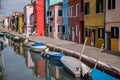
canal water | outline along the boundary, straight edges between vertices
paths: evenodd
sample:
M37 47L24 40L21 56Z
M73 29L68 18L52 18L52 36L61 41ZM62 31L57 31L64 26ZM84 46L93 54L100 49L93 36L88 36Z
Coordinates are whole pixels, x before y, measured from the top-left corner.
M76 78L75 78L69 73L64 69L64 67L61 62L48 59L47 59L43 57L42 57L40 53L35 53L37 52L30 51L30 49L26 47L24 47L22 42L15 42L10 39L8 39L7 46L3 49L5 50L1 51L1 60L3 68L4 78L4 80L84 80L86 79Z

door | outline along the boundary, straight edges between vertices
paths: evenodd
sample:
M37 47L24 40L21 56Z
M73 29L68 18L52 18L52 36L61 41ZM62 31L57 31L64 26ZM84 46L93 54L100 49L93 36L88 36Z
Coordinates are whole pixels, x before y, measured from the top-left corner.
M75 34L74 36L75 33L74 32L74 25L72 28L72 41L76 41L74 39Z
M106 35L106 49L111 50L111 36L110 32L107 32Z
M91 32L91 46L95 46L95 33L96 33L95 29L92 29Z

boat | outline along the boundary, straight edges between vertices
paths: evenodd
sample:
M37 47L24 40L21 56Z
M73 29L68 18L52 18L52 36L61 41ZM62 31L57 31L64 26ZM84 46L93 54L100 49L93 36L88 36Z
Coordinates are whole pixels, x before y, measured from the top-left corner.
M44 43L35 42L37 43L35 43L30 46L30 50L37 52L43 52L49 49L47 47Z
M99 70L95 68L93 68L92 71L92 80L117 80L117 79L104 72Z
M77 78L80 77L81 77L82 74L82 77L87 76L89 77L91 73L91 71L90 67L89 67L85 64L79 60L73 57L67 56L63 56L60 60L63 64L64 65L66 70L70 72L73 76Z
M64 53L58 52L54 52L50 51L48 52L42 52L41 54L45 57L50 58L48 59L60 60L61 57L66 55L62 54Z
M22 41L22 42L26 39L22 38L21 38L17 36L16 35L13 39L14 42L18 42Z
M24 41L23 46L28 47L32 46L35 42L25 42Z
M116 78L108 74L103 71L100 70L96 68L100 57L102 55L100 53L102 53L103 47L104 49L104 44L102 44L100 51L101 52L98 54L94 68L91 69L92 73L91 76L92 74L92 80L118 80Z
M0 33L0 37L4 37L6 35L4 33Z

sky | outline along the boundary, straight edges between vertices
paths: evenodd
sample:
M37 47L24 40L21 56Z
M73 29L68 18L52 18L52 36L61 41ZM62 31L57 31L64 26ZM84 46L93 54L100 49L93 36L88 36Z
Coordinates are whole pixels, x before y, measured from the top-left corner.
M2 0L2 9L0 9L0 17L4 16L5 15L9 16L10 14L11 16L14 11L17 12L23 12L23 9L26 4L30 4L31 0ZM50 5L57 3L63 0L50 0Z
M63 1L64 0L50 0L50 5Z
M23 12L23 9L25 5L30 3L32 1L30 0L2 0L2 9L0 9L0 17L4 15L12 15L12 13L13 11L18 12Z

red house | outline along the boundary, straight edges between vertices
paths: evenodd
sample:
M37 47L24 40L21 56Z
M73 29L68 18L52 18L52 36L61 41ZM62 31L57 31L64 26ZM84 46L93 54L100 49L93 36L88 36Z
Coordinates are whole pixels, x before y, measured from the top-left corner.
M45 5L44 2L45 4L45 0L36 0L34 7L35 23L37 36L38 35L39 36L44 36L44 28L45 24L44 19L45 7L44 9Z
M69 40L72 41L79 43L83 43L84 42L83 38L84 40L84 17L83 12L84 14L83 9L83 0L68 0L68 2L69 6L68 4L69 10L68 14L69 18L68 17L69 25Z

